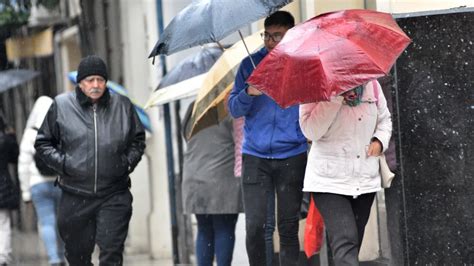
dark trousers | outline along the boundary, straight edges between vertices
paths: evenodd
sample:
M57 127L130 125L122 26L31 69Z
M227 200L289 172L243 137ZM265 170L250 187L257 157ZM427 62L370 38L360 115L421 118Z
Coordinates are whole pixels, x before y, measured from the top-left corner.
M372 204L374 199L375 193L362 194L355 199L351 196L327 193L313 193L315 203L323 218L327 233L331 250L333 254L334 265L338 266L351 265L359 265L358 259L358 255L362 241L366 225L369 217Z
M246 220L246 245L250 266L259 266L266 265L266 252L265 235L267 223L268 213L274 210L268 210L269 205L267 201L269 193L276 193L277 201L277 223L280 239L280 265L290 266L298 264L299 248L298 231L299 214L302 197L302 189L307 157L306 153L285 159L266 159L244 154L243 159L242 185Z
M101 266L110 265L122 265L123 261L123 257L124 243L127 236L129 223L132 213L132 196L129 190L114 192L112 195L100 198L89 198L65 192L64 191L59 205L58 218L58 228L61 236L65 244L66 257L70 266L83 266L92 265L91 257L96 243L100 250L99 260Z
M196 252L197 262L198 266L213 266L214 254L215 254L217 266L231 266L235 242L235 230L238 214L196 214L197 224Z
M272 266L273 264L274 249L273 240L273 236L275 229L275 195L274 191L268 191L267 196L267 220L265 226L265 231L266 253L266 266Z

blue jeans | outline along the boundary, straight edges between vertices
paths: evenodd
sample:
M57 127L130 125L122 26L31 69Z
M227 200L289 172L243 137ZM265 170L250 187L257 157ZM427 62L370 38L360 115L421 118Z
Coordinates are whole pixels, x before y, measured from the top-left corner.
M214 255L215 253L217 266L229 266L231 265L235 241L235 228L238 216L238 214L196 214L197 224L198 229L196 243L196 254L198 266L213 266Z
M54 181L45 182L34 185L31 189L32 200L35 208L38 220L38 229L42 240L45 246L47 252L49 263L59 263L65 261L64 256L64 245L58 234L56 220L56 215L59 201L61 196L61 192L60 188L54 186Z

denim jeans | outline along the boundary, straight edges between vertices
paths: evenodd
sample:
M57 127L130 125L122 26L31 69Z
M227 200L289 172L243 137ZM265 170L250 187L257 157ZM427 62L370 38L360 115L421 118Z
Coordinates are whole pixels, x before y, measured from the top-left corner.
M12 249L11 234L11 225L10 210L8 209L0 209L0 264L7 264L11 262Z
M269 193L276 193L277 219L278 230L280 238L280 265L290 266L298 264L299 248L298 231L303 182L307 156L306 152L286 159L266 159L253 156L246 154L243 155L243 171L242 182L246 220L246 246L250 266L258 266L267 265L266 244L265 238L269 211L274 213L274 210L269 210L268 197Z
M329 241L330 248L333 254L334 265L349 266L354 266L359 265L358 256L365 229L369 216L375 193L362 194L356 198L350 196L328 193L313 193L315 203L324 221Z
M217 266L229 266L231 265L235 241L235 230L238 214L196 214L198 229L196 241L196 254L198 266L213 266L214 254L215 254Z
M49 264L58 263L65 261L64 254L64 245L58 234L56 220L56 215L61 194L61 189L54 186L54 181L45 182L34 185L31 189L32 200L35 208L38 220L38 230L47 252Z

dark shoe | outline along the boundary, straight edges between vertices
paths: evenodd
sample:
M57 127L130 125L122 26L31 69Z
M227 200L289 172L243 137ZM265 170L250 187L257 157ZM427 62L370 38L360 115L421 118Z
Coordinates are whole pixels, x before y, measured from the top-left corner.
M65 262L62 262L58 263L52 263L51 266L66 266L66 263Z

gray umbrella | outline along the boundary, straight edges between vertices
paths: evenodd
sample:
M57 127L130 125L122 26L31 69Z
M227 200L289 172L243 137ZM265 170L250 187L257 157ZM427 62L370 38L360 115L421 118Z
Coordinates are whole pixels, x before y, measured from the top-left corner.
M35 71L31 70L19 69L9 69L11 70L0 71L0 93L4 92L10 89L11 88L18 86L25 83L34 78L40 74L40 72Z
M164 76L159 85L157 89L163 88L182 81L207 72L221 55L223 52L221 48L215 46L203 47L198 53L197 53L184 59L176 66Z
M176 15L161 35L159 40L148 57L153 57L160 54L170 54L195 46L206 43L217 42L231 33L252 22L269 15L293 0L196 0Z

